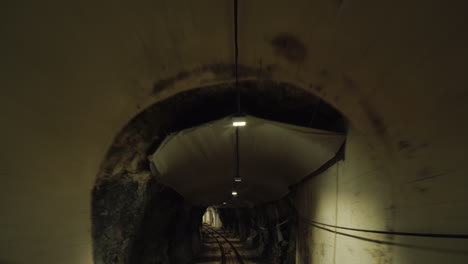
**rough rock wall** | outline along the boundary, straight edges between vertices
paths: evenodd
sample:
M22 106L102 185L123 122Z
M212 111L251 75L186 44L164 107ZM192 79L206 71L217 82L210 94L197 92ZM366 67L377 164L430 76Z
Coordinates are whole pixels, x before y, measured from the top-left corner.
M137 232L131 249L128 263L135 264L175 263L180 264L191 263L192 259L198 252L201 248L200 228L202 216L204 212L204 208L194 207L185 202L182 197L167 187L157 187L157 190L151 199L147 204L140 228Z
M279 264L295 264L296 215L295 217L295 211L287 198L279 201L262 205L252 208L220 208L219 211L221 220L222 220L224 229L239 237L247 246L257 251L258 256L268 259L270 263Z
M143 215L143 210L150 196L151 196L148 183L150 178L149 174L132 175L128 173L123 173L112 178L108 178L102 181L93 191L92 217L93 221L94 260L96 264L105 264L109 263L122 264L127 263L129 248L133 240L134 235L138 229Z
M190 263L193 257L200 249L201 243L199 229L204 208L194 207L184 201L182 197L172 190L159 184L147 173L138 174L125 173L103 180L93 191L93 222L94 260L96 264L159 264L174 263L181 264Z

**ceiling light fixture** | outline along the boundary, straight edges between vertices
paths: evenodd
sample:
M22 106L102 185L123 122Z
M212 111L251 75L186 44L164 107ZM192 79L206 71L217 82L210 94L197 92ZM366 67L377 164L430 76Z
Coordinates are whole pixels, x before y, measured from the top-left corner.
M246 121L234 121L233 124L233 126L237 127L246 126Z
M235 177L234 180L236 182L242 182L242 178L240 177Z
M241 116L235 116L232 118L232 122L233 126L238 127L242 126L246 126L247 122L245 117Z
M237 191L232 191L232 195L235 196L239 195L238 194Z

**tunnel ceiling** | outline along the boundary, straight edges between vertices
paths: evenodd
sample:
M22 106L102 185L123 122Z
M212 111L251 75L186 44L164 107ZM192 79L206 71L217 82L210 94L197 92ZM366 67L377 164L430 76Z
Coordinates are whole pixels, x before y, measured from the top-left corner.
M97 184L110 177L128 172L137 173L150 171L150 163L148 157L155 152L167 136L188 129L229 116L236 112L236 92L233 83L224 83L183 92L151 106L142 111L129 122L120 132L111 146L103 163ZM304 128L324 130L341 134L345 132L345 121L342 115L332 107L308 92L291 84L264 80L239 82L242 109L244 114ZM226 196L212 200L218 202ZM285 181L283 188L287 187L289 181Z
M175 133L167 137L154 154L150 156L152 172L165 184L173 188L193 204L205 206L227 202L227 206L251 206L280 199L289 192L288 186L296 183L319 168L326 162L335 156L344 140L344 136L338 133L287 124L249 116L238 117L228 116L228 117ZM241 120L246 122L246 126L238 127L233 126L234 120ZM231 191L237 191L237 196L231 196ZM233 180L236 176L241 179L238 183ZM237 168L237 157L240 161ZM239 168L239 175L235 174Z

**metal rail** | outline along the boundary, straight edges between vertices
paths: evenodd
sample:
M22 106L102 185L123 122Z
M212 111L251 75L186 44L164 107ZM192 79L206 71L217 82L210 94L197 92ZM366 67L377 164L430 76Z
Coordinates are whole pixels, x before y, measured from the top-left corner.
M217 243L219 247L221 254L221 262L222 264L226 264L226 258L224 248L221 243L214 234L216 234L206 226L203 226L204 229L208 235L212 237Z
M204 227L217 234L221 237L230 245L236 256L238 263L243 264L244 264L243 260L241 256L237 250L231 242L223 235L214 229L210 227L205 225Z

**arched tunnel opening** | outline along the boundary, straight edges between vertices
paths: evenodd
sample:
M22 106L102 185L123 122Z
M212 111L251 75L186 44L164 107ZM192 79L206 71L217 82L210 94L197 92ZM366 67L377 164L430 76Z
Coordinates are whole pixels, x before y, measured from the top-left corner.
M96 263L201 263L208 261L220 261L222 254L206 256L208 250L206 242L212 235L208 228L217 228L219 232L226 232L241 244L243 259L249 263L295 263L298 215L294 199L296 187L319 170L332 165L343 156L344 138L346 131L346 120L337 110L308 91L290 84L265 80L261 81L241 81L237 91L234 82L199 88L177 94L142 111L125 126L114 140L101 167L92 196L92 212L94 254ZM234 166L220 166L221 171L210 172L196 166L214 167L226 159L224 164L235 163L231 148L218 148L211 159L205 155L220 145L213 137L220 137L232 128L231 120L236 112L237 95L240 95L243 117L251 116L245 129L255 130L252 120L258 121L256 126L270 122L284 130L286 134L268 134L276 128L266 127L250 135L258 137L253 141L245 142L245 145L257 144L251 155L253 171L240 183L233 181ZM283 163L277 175L259 167L275 167L271 163L282 163L281 145L271 147L276 153L272 156L260 157L263 146L260 139L270 135L273 140L263 144L271 144L275 141L285 141L288 151L304 151L300 148L289 147L294 144L292 137L304 137L302 144L316 140L327 147L328 141L334 141L331 136L320 140L309 136L330 132L332 136L341 135L329 152L316 146L315 152L325 151L329 154L319 158L315 165L307 166L298 171L288 171ZM204 135L198 131L195 136L183 138L182 149L174 154L163 156L164 171L176 171L164 178L152 157L162 146L166 147L172 143L166 141L182 130L191 133L199 127L213 127L216 121L221 119L221 130L210 130L204 141L204 147L195 142ZM267 191L278 182L283 185L280 191ZM222 189L221 200L210 194ZM313 157L303 157L306 161L298 164L314 163ZM236 183L239 193L234 196L230 191ZM205 157L201 160L194 158L194 151ZM294 134L296 130L308 130L302 134ZM278 181L274 177L296 179ZM292 160L283 162L296 166ZM209 179L204 174L215 174ZM180 159L184 154L189 159ZM306 152L297 154L308 156ZM248 152L240 151L241 156ZM227 145L234 146L230 140ZM232 133L227 138L232 140Z

